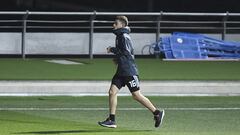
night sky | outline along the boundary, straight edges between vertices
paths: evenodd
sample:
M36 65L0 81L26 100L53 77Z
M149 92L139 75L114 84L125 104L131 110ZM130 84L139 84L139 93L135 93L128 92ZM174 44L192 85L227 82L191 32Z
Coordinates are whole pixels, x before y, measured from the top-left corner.
M129 12L157 12L161 11L170 12L227 12L225 11L234 12L240 12L240 0L2 0L0 3L0 11L21 11L25 10L36 11L92 11L97 10L95 11L118 12L122 11Z

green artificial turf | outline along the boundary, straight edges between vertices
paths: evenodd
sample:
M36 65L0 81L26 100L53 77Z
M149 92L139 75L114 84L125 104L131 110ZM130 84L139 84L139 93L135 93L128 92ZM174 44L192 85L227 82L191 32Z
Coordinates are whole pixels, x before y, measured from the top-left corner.
M64 65L46 62L44 59L29 59L25 60L19 59L0 59L0 80L111 80L111 79L115 72L116 68L111 59L95 59L91 60L85 59L74 59L74 61L78 61L84 63L84 65ZM140 74L140 79L143 80L240 80L240 62L236 61L217 62L212 61L178 62L170 62L162 61L158 59L136 59Z
M0 135L10 135L14 134L21 135L59 134L68 135L106 135L110 134L115 135L147 135L151 134L156 135L231 135L238 135L240 131L240 110L194 110L170 110L166 109L166 113L162 127L157 129L153 127L153 121L152 114L147 110L125 110L117 111L117 119L118 129L109 129L98 126L97 122L106 118L108 114L107 110L67 110L56 110L52 111L46 110L24 110L20 111L14 110L0 110ZM108 98L106 97L0 97L0 109L13 108L107 108ZM163 108L240 108L240 97L234 97L149 97L152 102L157 106ZM119 101L118 108L141 108L142 106L136 102L130 97L119 97Z

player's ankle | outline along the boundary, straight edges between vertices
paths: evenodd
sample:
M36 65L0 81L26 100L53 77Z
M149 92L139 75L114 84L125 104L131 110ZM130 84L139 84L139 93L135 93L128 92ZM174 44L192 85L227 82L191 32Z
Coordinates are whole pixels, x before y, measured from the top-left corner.
M156 109L153 113L153 115L158 115L160 112L160 110Z
M109 118L111 121L115 121L115 114L111 114L110 113Z

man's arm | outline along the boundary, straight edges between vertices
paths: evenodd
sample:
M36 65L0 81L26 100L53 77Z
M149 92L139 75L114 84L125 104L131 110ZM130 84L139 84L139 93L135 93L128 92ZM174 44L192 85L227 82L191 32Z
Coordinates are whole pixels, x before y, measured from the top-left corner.
M115 47L108 47L107 50L108 53L114 53L116 55L121 55L122 54L120 49L119 49Z
M124 55L124 52L126 47L124 46L126 46L125 43L125 39L123 36L120 41L119 43L118 41L119 47L120 48L112 47L111 46L107 48L107 52L109 53L113 53L118 56L120 57L120 56Z

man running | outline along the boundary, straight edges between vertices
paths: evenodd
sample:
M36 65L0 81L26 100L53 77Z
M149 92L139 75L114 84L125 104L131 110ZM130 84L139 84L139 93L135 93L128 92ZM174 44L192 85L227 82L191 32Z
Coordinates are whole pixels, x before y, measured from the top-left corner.
M115 57L114 61L117 65L117 69L116 73L113 78L112 81L109 91L109 116L105 121L99 122L97 123L100 125L104 127L115 128L117 127L115 118L117 103L117 94L120 89L126 85L129 89L131 93L133 98L147 108L153 113L155 122L155 127L159 127L161 125L164 115L164 110L160 111L152 104L150 100L143 95L141 94L139 84L138 70L134 59L134 51L132 43L132 41L129 35L130 31L130 29L128 26L128 18L125 16L117 16L113 25L113 32L116 36L116 46L114 47L108 47L107 50L108 53L114 53Z

